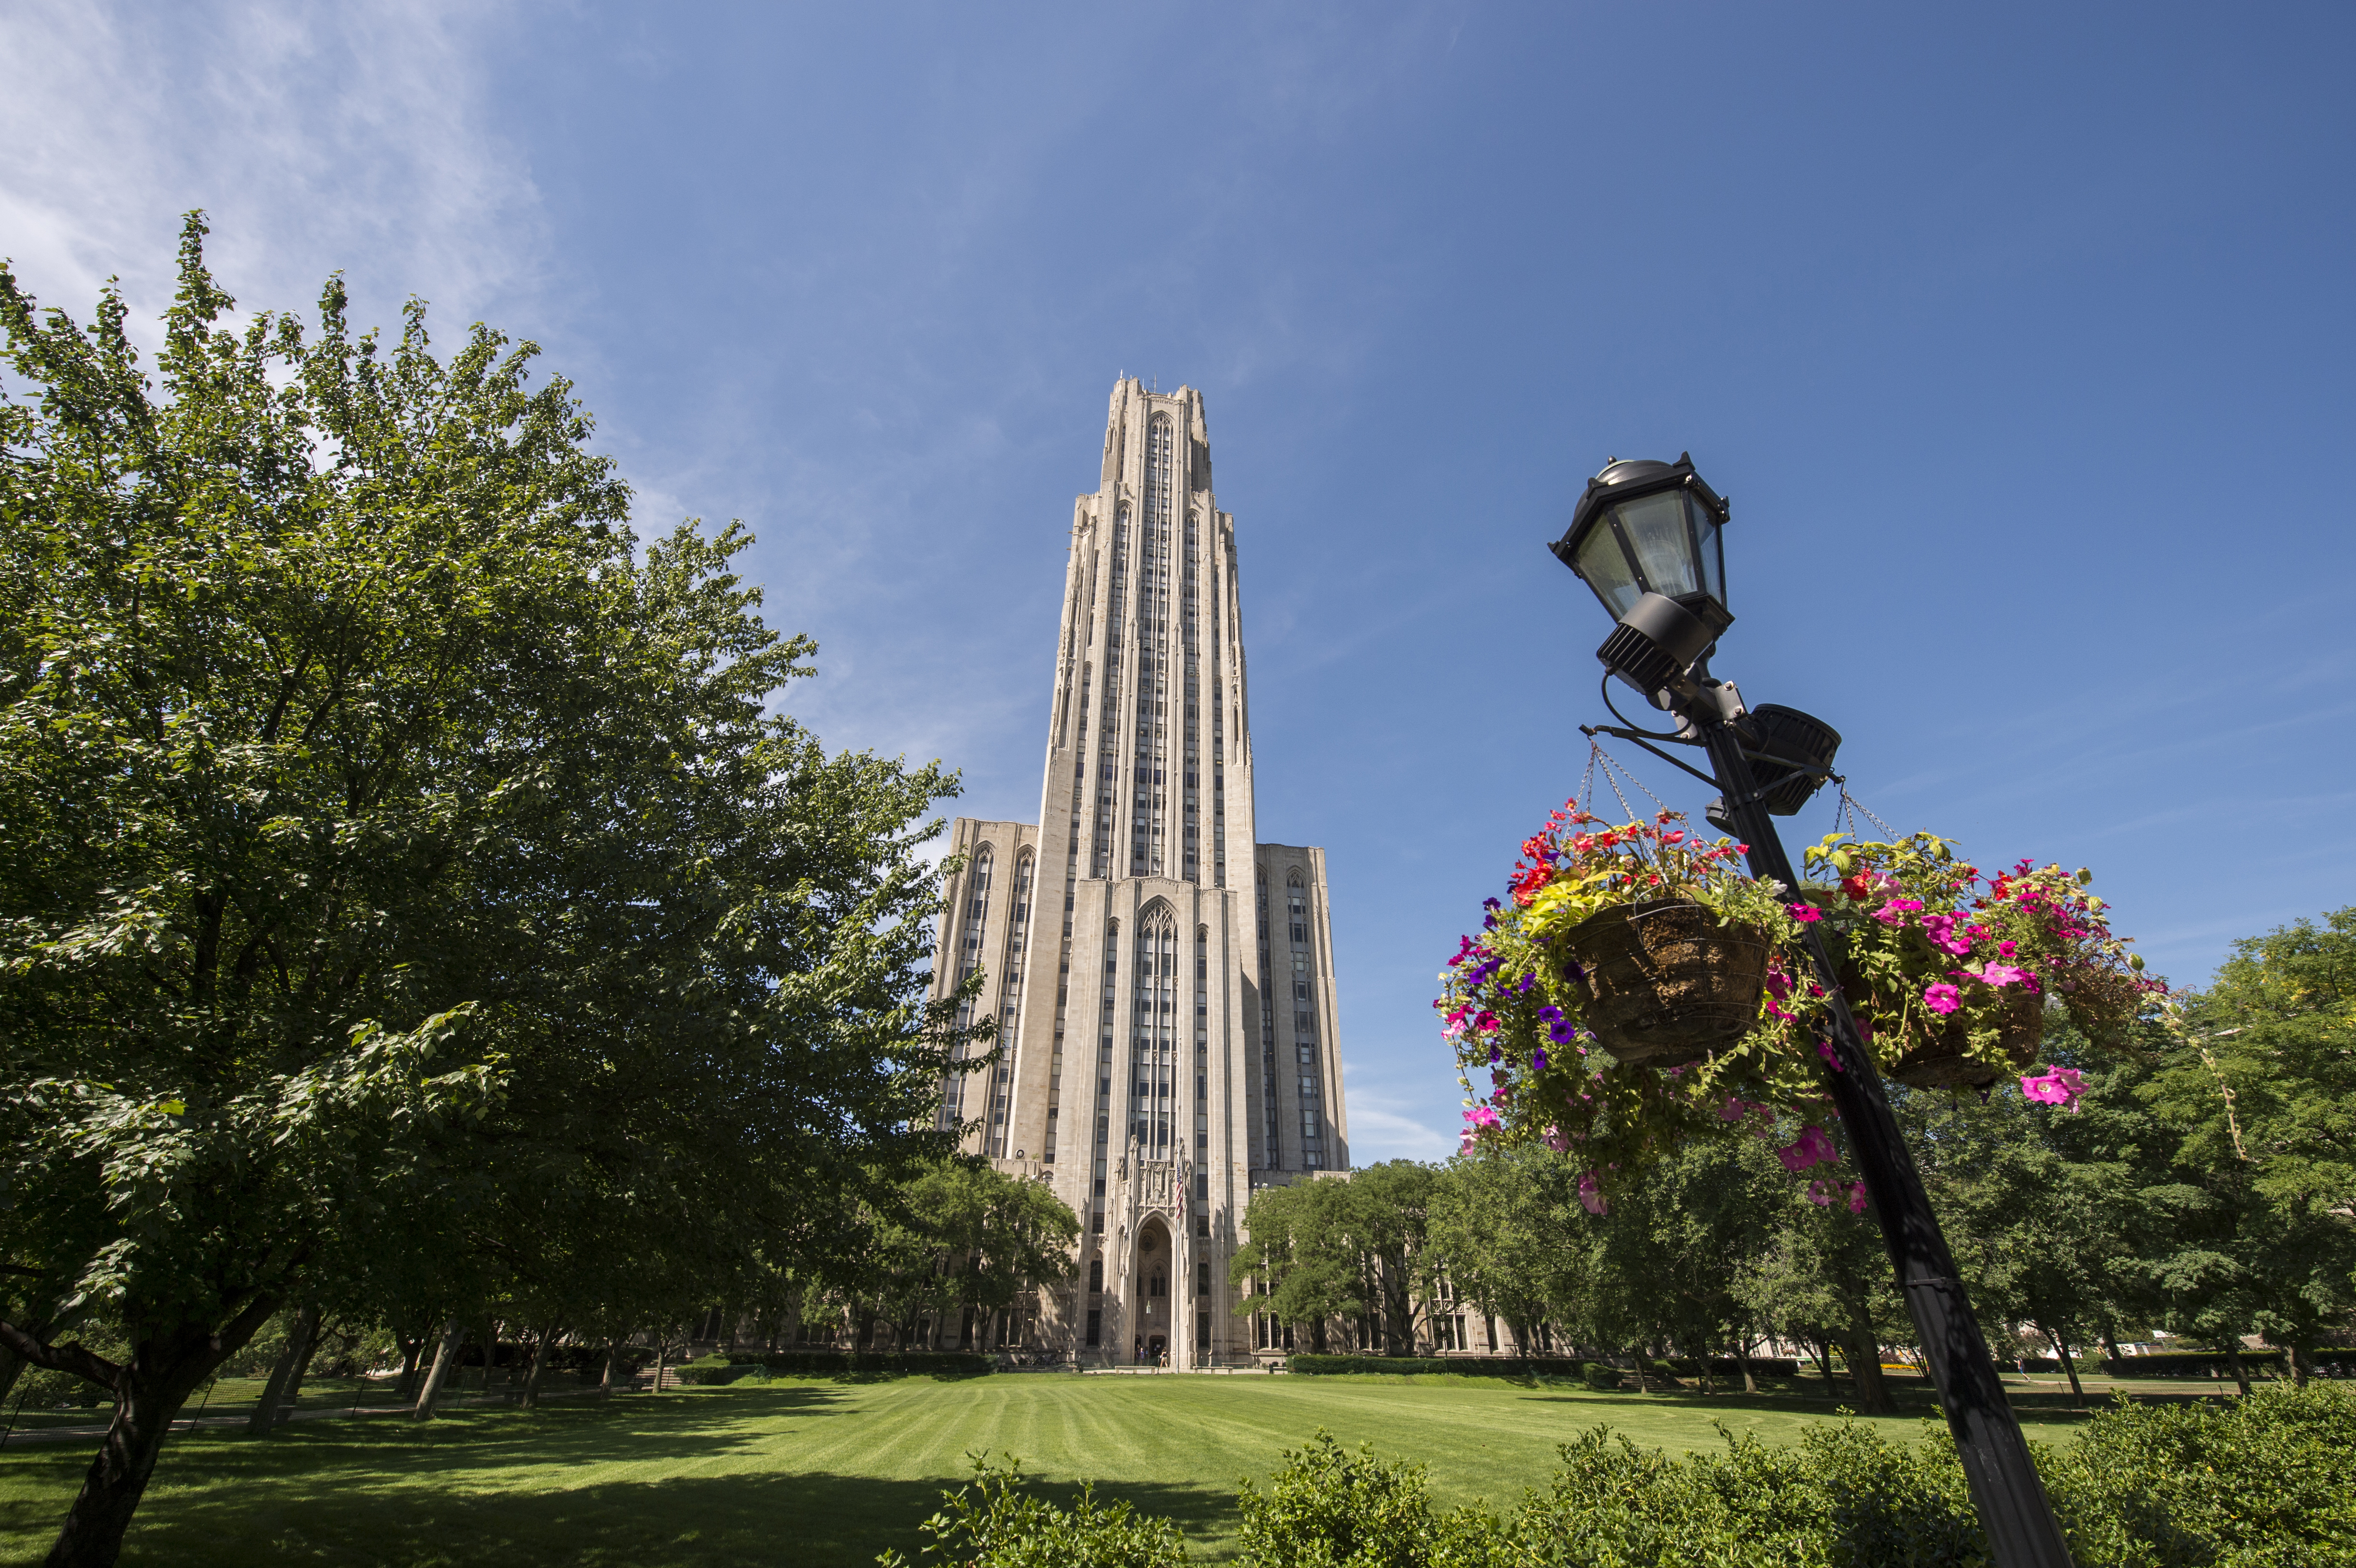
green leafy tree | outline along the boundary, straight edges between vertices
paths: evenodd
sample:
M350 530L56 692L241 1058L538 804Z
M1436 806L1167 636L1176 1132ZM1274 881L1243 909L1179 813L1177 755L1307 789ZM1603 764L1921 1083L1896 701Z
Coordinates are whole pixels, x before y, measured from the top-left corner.
M627 496L562 379L529 385L533 352L479 326L446 362L432 354L417 304L393 346L348 332L340 283L324 291L316 326L264 312L231 332L192 216L153 389L112 290L87 328L36 304L0 269L7 377L0 413L0 1116L6 1124L0 1243L20 1293L0 1339L18 1357L112 1390L115 1413L50 1562L112 1563L174 1412L215 1368L289 1300L327 1293L372 1253L477 1259L489 1234L541 1233L541 1253L460 1264L525 1280L563 1260L621 1280L632 1235L679 1238L650 1260L716 1284L771 1249L828 1245L844 1204L945 1147L925 1113L955 1043L954 999L926 1002L923 969L937 886L916 851L948 776L822 746L767 705L810 650L767 631L727 563L744 538L684 528L639 558L625 524ZM126 1349L112 1358L63 1336L77 1312L120 1324ZM453 1309L479 1285L419 1270Z
M1365 1295L1381 1317L1389 1354L1413 1355L1422 1304L1429 1302L1436 1259L1429 1245L1430 1208L1440 1177L1434 1167L1400 1158L1355 1170L1345 1186L1346 1243L1355 1247L1369 1279Z
M1574 1296L1572 1261L1586 1216L1577 1199L1578 1169L1545 1148L1483 1144L1449 1161L1435 1184L1430 1201L1430 1244L1433 1257L1464 1297L1509 1325L1517 1346L1534 1345L1537 1324L1562 1316Z
M1950 1095L1912 1094L1902 1107L1929 1196L1939 1215L1976 1312L1992 1331L2005 1324L2026 1324L2053 1348L2077 1396L2083 1398L2074 1359L2119 1313L2119 1283L2133 1268L2135 1194L2131 1169L2120 1161L2079 1157L2058 1138L2055 1123L2078 1117L2027 1100L2016 1089L2005 1085L1982 1104Z
M1254 1191L1245 1217L1246 1242L1230 1264L1230 1283L1246 1287L1258 1279L1265 1314L1309 1332L1312 1352L1325 1352L1330 1321L1363 1316L1369 1308L1368 1280L1355 1237L1346 1183L1337 1180L1312 1180Z
M2256 1332L2288 1351L2297 1379L2305 1381L2317 1344L2346 1323L2356 1299L2356 906L2239 941L2207 991L2190 996L2168 1034L2160 1064L2137 1092L2172 1141L2169 1162L2190 1235L2165 1262L2176 1320L2196 1336L2232 1349L2241 1332Z

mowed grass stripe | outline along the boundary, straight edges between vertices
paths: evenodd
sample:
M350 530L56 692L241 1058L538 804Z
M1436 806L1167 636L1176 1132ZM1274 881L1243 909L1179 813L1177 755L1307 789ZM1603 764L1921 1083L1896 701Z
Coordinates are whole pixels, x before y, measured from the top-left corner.
M798 1568L851 1568L889 1546L912 1552L942 1489L965 1478L970 1449L1012 1456L1059 1496L1092 1477L1100 1494L1178 1520L1198 1561L1232 1556L1237 1477L1260 1477L1323 1426L1345 1444L1427 1463L1439 1498L1505 1508L1554 1474L1557 1445L1606 1422L1647 1446L1710 1449L1721 1443L1711 1422L1788 1442L1826 1408L1790 1398L1606 1395L1471 1379L1005 1375L944 1382L916 1379L866 1384L806 1381L553 1404L537 1413L469 1411L424 1425L393 1417L292 1425L264 1443L213 1431L173 1436L126 1548L124 1563L229 1568L269 1561L413 1568L546 1568L790 1563ZM90 1456L87 1448L59 1445L0 1453L0 1564L38 1563ZM2032 1414L2040 1437L2066 1436L2069 1428ZM1876 1422L1891 1436L1913 1437L1912 1420Z

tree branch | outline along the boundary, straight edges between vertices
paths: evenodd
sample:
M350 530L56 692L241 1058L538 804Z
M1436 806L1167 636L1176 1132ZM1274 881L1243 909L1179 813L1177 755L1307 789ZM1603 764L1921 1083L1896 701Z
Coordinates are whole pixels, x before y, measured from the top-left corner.
M10 1349L30 1364L75 1375L116 1392L123 1369L76 1343L60 1346L47 1346L12 1323L0 1319L0 1346Z

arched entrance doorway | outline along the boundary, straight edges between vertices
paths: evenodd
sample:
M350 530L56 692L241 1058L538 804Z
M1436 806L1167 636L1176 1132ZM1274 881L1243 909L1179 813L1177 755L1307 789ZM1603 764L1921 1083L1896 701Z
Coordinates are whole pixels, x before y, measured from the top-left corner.
M1131 1356L1138 1364L1156 1365L1170 1349L1174 1336L1172 1284L1175 1274L1173 1235L1162 1217L1156 1216L1147 1221L1140 1232L1131 1298L1137 1307Z

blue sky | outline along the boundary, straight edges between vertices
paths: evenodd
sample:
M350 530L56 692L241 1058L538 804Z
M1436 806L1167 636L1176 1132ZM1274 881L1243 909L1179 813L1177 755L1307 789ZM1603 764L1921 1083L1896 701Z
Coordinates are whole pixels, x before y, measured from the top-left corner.
M2352 901L2351 519L2355 15L2343 6L1391 5L1086 6L18 5L0 18L0 247L40 295L81 312L110 272L150 312L165 300L177 212L209 208L219 270L247 305L301 305L341 269L369 321L425 295L448 343L477 317L547 346L637 488L642 533L688 515L750 523L774 623L819 638L821 673L793 703L828 740L959 766L974 816L1033 816L1069 498L1093 485L1106 394L1120 370L1205 390L1221 504L1237 515L1264 835L1328 848L1355 1156L1444 1154L1457 1094L1426 1008L1438 962L1585 762L1601 612L1542 548L1606 456L1692 454L1734 505L1722 675L1837 726L1851 788L1886 818L1956 837L1976 858L2085 863L2159 969L2199 983L2237 936ZM1629 752L1654 790L1697 811L1699 792ZM1786 837L1829 830L1819 804Z

